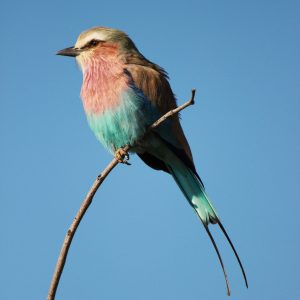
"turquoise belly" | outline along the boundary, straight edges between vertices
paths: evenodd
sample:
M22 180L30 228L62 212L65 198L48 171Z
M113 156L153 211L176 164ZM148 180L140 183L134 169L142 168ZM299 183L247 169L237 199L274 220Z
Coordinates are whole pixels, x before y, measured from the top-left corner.
M121 105L108 110L103 113L98 115L94 114L87 114L88 123L99 141L111 152L114 153L116 149L126 145L132 145L143 136L148 126L156 120L158 115L148 99L140 92L131 88L122 94Z

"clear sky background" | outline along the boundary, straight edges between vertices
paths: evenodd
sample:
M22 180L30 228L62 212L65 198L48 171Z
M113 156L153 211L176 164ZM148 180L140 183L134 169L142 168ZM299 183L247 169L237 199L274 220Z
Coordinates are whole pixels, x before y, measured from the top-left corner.
M0 122L1 145L0 166L0 300L45 299L56 261L65 233L92 182L111 159L89 130L79 97L82 75L73 59L53 55L57 50L73 45L80 32L97 24L122 29L128 33L145 56L163 67L169 72L171 84L180 104L189 99L192 87L197 89L196 105L182 112L182 123L191 146L197 168L209 194L243 261L249 280L249 290L245 288L237 263L229 247L216 227L212 228L224 259L232 289L232 299L300 299L300 291L299 150L300 94L299 90L300 36L300 1L99 1L2 1L0 12L1 27ZM201 224L170 176L147 167L136 157L131 157L132 166L118 165L98 192L74 239L58 290L57 299L106 299L177 300L227 299L224 280L215 252Z

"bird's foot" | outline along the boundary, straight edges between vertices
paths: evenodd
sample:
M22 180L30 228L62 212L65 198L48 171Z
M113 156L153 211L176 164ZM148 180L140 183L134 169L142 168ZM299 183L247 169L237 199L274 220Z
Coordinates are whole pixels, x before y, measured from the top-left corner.
M122 163L128 165L132 165L127 161L129 160L129 156L128 152L123 149L124 148L120 148L115 151L115 157L119 163Z

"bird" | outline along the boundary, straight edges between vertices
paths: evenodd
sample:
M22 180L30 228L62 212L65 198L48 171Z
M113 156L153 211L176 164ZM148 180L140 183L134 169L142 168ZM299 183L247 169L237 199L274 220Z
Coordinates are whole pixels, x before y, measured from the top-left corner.
M55 54L75 58L83 74L83 81L81 89L81 96L88 123L92 131L105 148L115 156L119 162L128 163L128 153L123 148L129 144L131 152L136 153L146 165L156 170L164 171L172 176L190 205L194 209L201 221L212 243L218 257L226 281L227 294L230 295L230 287L227 275L221 255L209 228L209 224L218 224L234 253L239 265L247 288L248 283L245 271L237 252L226 231L216 211L208 197L202 181L196 170L191 150L180 123L178 115L173 116L145 136L149 126L161 116L177 107L177 100L171 88L167 72L161 67L144 57L130 37L124 31L106 27L99 26L88 29L80 34L74 46L60 50Z

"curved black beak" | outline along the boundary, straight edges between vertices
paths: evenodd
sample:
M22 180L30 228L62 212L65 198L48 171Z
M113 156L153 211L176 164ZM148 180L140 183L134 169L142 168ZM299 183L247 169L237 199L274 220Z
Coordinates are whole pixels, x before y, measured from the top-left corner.
M66 56L75 57L79 55L82 51L81 49L72 47L68 47L70 48L66 48L61 50L56 53L56 55Z

